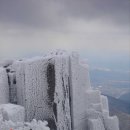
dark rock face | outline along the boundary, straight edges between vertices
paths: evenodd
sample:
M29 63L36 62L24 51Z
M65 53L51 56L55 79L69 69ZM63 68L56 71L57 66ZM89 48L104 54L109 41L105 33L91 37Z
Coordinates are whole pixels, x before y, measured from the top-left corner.
M13 72L9 66L8 66L6 67L5 67L7 74L8 78L9 92L9 99L10 103L17 104L17 94L16 81L16 75L14 71Z
M55 69L53 64L49 63L47 67L47 76L48 88L47 93L48 91L49 102L50 100L49 104L52 104L54 100L55 86Z
M9 89L10 91L9 90L10 103L17 104L17 93L16 80L16 74L14 73L8 73L8 74L9 79L7 80L10 80Z
M5 104L9 102L9 82L7 73L5 68L0 67L0 104Z
M53 107L54 116L55 116L54 119L53 119L49 119L48 122L48 126L52 129L56 130L57 129L55 120L53 120L56 119L57 121L57 106L55 102L54 104L54 100L55 86L55 69L53 64L49 63L47 67L47 79L48 87L47 91L49 100L48 104L49 104L52 109Z

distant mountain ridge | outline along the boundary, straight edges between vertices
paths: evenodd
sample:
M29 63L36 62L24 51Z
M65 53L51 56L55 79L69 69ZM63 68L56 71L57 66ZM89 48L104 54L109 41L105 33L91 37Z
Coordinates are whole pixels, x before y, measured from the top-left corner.
M98 70L99 69L91 69L90 71L90 75L92 83L92 86L95 87L102 86L106 87L106 86L110 87L109 86L114 87L123 88L121 87L129 88L130 85L130 81L129 76L130 78L130 73L126 72L118 71L106 71L102 69Z
M130 130L130 104L123 101L119 99L117 99L113 97L106 95L108 98L109 106L110 114L111 116L116 115L118 117L119 121L120 130Z
M123 95L119 97L119 99L126 102L130 104L130 92L129 92L125 94L123 94Z
M111 108L113 107L113 108L118 110L119 111L129 114L130 114L130 104L126 102L119 99L117 99L113 97L106 95L104 95L108 97L108 101Z

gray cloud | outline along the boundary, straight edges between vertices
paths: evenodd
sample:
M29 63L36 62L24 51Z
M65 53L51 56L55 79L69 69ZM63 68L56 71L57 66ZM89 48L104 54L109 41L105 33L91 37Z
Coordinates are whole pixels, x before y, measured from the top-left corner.
M89 51L92 53L102 53L103 55L107 52L109 53L114 52L121 53L130 52L129 45L130 37L129 39L130 31L130 16L129 12L130 2L129 0L0 0L0 59L17 57L21 57L25 55L29 55L33 53L37 54L47 50L60 48L70 50L77 50L84 53Z
M65 0L66 7L68 7L67 11L73 16L76 16L86 18L87 20L91 19L90 20L98 18L104 19L106 18L107 20L110 19L114 22L118 23L125 24L130 22L130 15L129 17L130 9L130 1L128 0L77 0L73 1L67 0L67 3Z
M23 26L32 27L36 27L51 28L54 26L59 26L60 24L64 24L64 20L65 18L61 5L57 1L47 0L1 0L0 3L0 22L16 24Z
M87 21L91 21L96 19L100 19L106 22L110 22L114 24L119 24L125 26L129 25L130 19L129 14L130 8L130 1L128 0L0 0L0 22L10 22L15 24L19 24L25 26L51 28L54 26L63 26L68 18L79 18L84 19Z

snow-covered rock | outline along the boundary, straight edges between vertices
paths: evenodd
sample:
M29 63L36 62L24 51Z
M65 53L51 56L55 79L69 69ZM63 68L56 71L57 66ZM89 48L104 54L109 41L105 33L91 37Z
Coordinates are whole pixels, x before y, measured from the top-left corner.
M1 105L0 106L0 113L2 114L3 120L5 120L9 121L10 120L14 122L24 122L25 114L25 112L24 107L18 105L12 104L3 104Z
M81 64L79 59L79 55L75 52L73 52L70 57L70 77L71 81L70 79L71 86L70 84L71 91L72 107L72 114L73 124L73 128L74 130L78 130L80 129L84 130L86 126L86 117L85 119L86 105L85 103L86 99L86 94L85 92L90 89L91 85L90 87L90 83L88 69L88 65L86 64Z
M70 85L69 60L69 56L63 53L63 55L61 52L57 52L46 56L47 57L42 57L28 60L19 62L16 62L13 67L15 68L16 74L17 97L17 103L25 107L26 119L27 121L31 121L34 118L38 120L47 120L51 128L56 128L60 130L62 129L69 130L71 129L71 125L70 106Z
M6 71L7 70L1 67L0 68L0 104L8 103L9 101L9 91L8 78Z
M106 130L119 130L119 122L117 117L115 116L111 117L104 118L104 121Z
M10 89L9 94L10 100L9 98L10 102L11 103L17 104L17 91L16 80L16 76L15 72L8 72L7 75L8 73L9 87L9 91Z
M90 89L86 91L85 97L86 101L85 99L86 106L89 110L90 107L91 109L93 105L94 108L94 104L96 108L96 103L98 105L99 104L100 105L101 101L101 92L97 90L94 90ZM101 111L101 110L100 109L100 111ZM100 107L100 106L99 106L99 107Z
M89 70L88 66L85 62L81 62L79 55L75 52L69 53L65 51L57 50L46 55L42 57L38 57L30 59L19 61L14 61L13 64L6 66L0 69L0 103L8 103L8 99L12 103L14 103L22 106L25 108L25 121L32 121L30 124L26 122L27 127L17 127L16 130L22 130L27 129L37 130L44 129L41 127L44 123L40 121L37 122L36 120L47 120L49 126L51 130L87 130L85 129L92 130L119 130L118 121L117 117L109 117L109 109L107 97L101 95L100 91L93 90L90 83L89 74ZM19 113L13 111L13 106L8 108L7 111L4 107L9 119L13 121L13 123L9 121L4 121L4 123L10 122L12 124L12 128L15 128L17 118L15 118L15 114L16 115L20 116ZM0 118L1 121L6 117L4 116ZM10 113L9 109L13 112ZM44 130L49 129L48 127ZM22 112L21 115L24 115ZM32 125L35 124L35 126Z
M1 105L0 106L0 130L50 130L50 128L48 126L48 122L46 121L42 121L38 120L37 122L34 118L31 122L24 122L24 116L25 118L24 114L25 115L24 107L18 105L10 104L3 104Z
M89 129L90 130L105 130L102 120L99 118L95 119L89 119L88 121L89 127L88 125ZM114 129L113 128L113 130L114 130Z

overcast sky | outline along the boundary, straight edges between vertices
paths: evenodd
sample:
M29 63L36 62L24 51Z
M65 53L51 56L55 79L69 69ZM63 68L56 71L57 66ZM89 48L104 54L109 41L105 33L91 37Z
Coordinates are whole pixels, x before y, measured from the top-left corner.
M121 54L129 56L130 52L130 0L0 0L0 59L18 58L26 56L41 54L45 52L50 50L57 49L76 50L83 55L88 55L86 54L95 55L102 55L107 56L110 54L121 55Z

